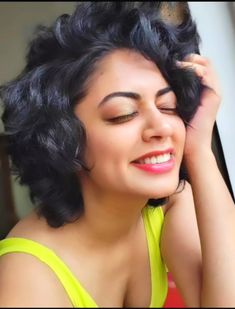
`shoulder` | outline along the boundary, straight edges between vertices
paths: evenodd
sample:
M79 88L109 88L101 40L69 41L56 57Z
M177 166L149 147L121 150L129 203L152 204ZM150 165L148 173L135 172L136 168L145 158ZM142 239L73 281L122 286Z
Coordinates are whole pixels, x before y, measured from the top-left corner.
M45 264L31 254L16 252L18 253L8 253L0 257L0 307L19 307L23 306L28 307L44 307L53 306L58 307L71 306L71 305L63 287L53 271ZM8 238L15 237L27 238L41 243L48 233L46 225L42 220L38 219L36 215L32 214L26 218L19 221L16 226L12 229L8 235Z
M182 208L180 209L186 208L186 211L190 211L194 210L193 196L192 191L191 185L186 180L185 183L180 185L179 189L176 193L169 197L169 200L167 204L163 206L162 207L164 214L167 214L168 210L169 210L173 207L172 206L176 207L175 206Z
M165 218L164 221L164 234L169 240L177 238L176 246L184 245L182 246L188 246L188 242L191 243L192 239L195 246L197 244L197 251L200 247L199 245L200 241L198 229L195 209L191 185L186 181L182 189L177 193L173 194L169 199L167 205L163 206L163 210ZM163 245L169 246L168 241Z
M192 250L195 245L195 250L199 251L200 247L199 245L200 241L196 216L192 191L190 184L186 182L182 190L174 194L169 198L169 202L163 208L165 218L164 223L163 245L169 250L168 247L171 247L171 245L177 246L177 249L184 249L179 246L188 247L191 242L192 246ZM170 243L175 240L174 244ZM179 251L184 252L185 251Z
M22 253L12 253L4 255L0 259L0 307L42 307L59 306L57 307L66 306L71 306L66 294L65 295L64 289L56 277L56 275L44 264L37 259L30 255Z
M42 237L43 234L47 234L51 230L50 229L44 218L39 216L36 211L37 210L34 210L26 216L18 221L17 223L11 230L7 236L8 238L11 237L18 237L33 238Z
M190 184L186 182L184 189L179 193L174 194L170 199L164 210L165 216L161 242L161 246L162 254L169 270L171 272L176 283L184 297L187 306L198 306L199 294L201 278L201 251L199 234L193 198L192 190Z
M18 222L12 229L7 236L7 238L13 238L13 237L30 239L31 240L39 243L49 248L54 251L60 250L59 251L61 254L61 243L64 243L65 238L68 237L66 233L66 227L62 226L63 227L56 228L50 227L44 217L38 215L35 210L28 215L20 220Z

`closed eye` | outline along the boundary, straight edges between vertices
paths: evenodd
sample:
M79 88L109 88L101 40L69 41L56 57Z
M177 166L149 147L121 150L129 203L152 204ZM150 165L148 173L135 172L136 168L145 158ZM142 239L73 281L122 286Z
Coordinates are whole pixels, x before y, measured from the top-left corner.
M177 108L167 108L162 107L158 108L158 109L163 112L168 114L172 114L173 115L178 113L177 110Z
M117 123L117 124L126 122L134 118L138 113L139 112L134 112L129 114L123 115L109 119L106 121L113 123Z

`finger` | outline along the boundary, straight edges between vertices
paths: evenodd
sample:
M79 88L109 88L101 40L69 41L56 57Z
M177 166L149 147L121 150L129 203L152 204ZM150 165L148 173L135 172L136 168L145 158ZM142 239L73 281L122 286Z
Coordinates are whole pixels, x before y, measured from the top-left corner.
M177 65L182 68L187 68L191 69L201 78L205 78L206 74L207 76L207 71L208 71L206 67L202 65L190 62L182 61L177 61Z
M202 84L210 88L215 90L213 91L219 95L221 93L220 86L216 78L216 76L212 71L212 69L200 64L190 62L182 61L177 61L177 65L182 68L191 69L195 72L195 73L200 79Z
M186 56L183 60L183 61L187 62L191 62L199 64L206 66L210 65L210 63L209 59L198 54L190 54Z

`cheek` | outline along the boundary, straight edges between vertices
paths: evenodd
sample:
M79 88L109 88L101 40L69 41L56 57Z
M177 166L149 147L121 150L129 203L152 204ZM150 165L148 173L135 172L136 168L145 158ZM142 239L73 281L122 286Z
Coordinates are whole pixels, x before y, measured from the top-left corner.
M105 132L98 130L90 131L87 135L87 145L85 153L85 157L88 164L91 163L97 163L105 160L106 164L113 162L117 162L116 163L125 157L127 159L128 154L128 150L130 146L130 140L134 141L133 140L134 136L129 133L127 138L127 130L114 130L116 129L110 130L105 130Z

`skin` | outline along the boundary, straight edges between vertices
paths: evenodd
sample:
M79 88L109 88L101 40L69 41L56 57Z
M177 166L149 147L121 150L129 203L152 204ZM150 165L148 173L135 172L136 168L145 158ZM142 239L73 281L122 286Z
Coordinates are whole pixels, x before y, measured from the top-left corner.
M94 231L92 238L100 234L101 241L111 238L112 243L115 232L117 238L129 232L139 219L141 210L150 197L160 198L171 194L177 189L179 169L183 154L183 148L185 140L185 128L183 122L176 113L165 109L176 108L176 98L172 90L156 99L155 96L158 91L169 86L153 63L136 53L124 50L115 52L103 59L99 65L90 83L90 87L87 97L76 108L75 112L84 124L87 136L86 164L92 169L89 173L81 172L79 176L82 188L83 196L86 206L84 219L86 226L90 226L89 231ZM173 148L175 163L174 167L170 172L158 175L145 172L135 167L131 162L147 153L158 150L163 150ZM119 91L137 93L141 98L137 100L120 96L112 98L101 104L102 99L111 93ZM115 122L111 119L125 115L133 115Z
M176 282L184 297L187 306L206 307L233 307L235 303L233 288L235 284L235 269L234 265L235 251L235 210L232 198L220 173L213 153L211 149L211 142L212 132L216 116L221 100L221 91L216 73L210 61L198 55L190 55L178 65L185 67L193 67L196 73L201 77L203 84L210 88L203 92L198 110L191 122L191 126L187 128L184 153L184 157L189 174L192 192L192 196L181 194L182 202L177 201L167 213L162 239L162 253L174 276ZM202 254L199 258L196 238L192 239L194 244L189 245L188 226L180 227L179 223L180 209L181 205L186 205L193 198L200 240ZM182 266L186 259L186 267ZM190 272L190 263L193 267ZM176 268L180 268L181 274ZM186 254L191 256L187 259ZM174 236L177 227L178 231Z
M175 96L171 91L155 99L155 95L158 90L168 86L156 66L138 54L127 50L119 50L105 57L99 64L89 83L89 93L76 108L74 113L83 121L88 137L87 147L85 155L86 163L92 168L89 173L83 171L77 172L81 182L85 205L85 214L77 221L57 229L49 228L43 218L39 219L34 213L19 222L9 235L30 238L48 246L61 257L100 307L110 306L123 307L148 307L150 302L150 273L146 239L141 214L141 210L149 198L171 195L169 202L164 208L165 218L161 243L162 254L183 296L187 306L230 306L235 303L232 288L235 284L235 270L234 266L235 250L235 216L233 202L219 172L210 146L212 130L220 100L217 80L211 64L204 57L191 55L179 66L192 66L205 83L213 89L203 93L200 107L191 124L193 126L185 130L182 120L175 114L162 108L174 108ZM71 306L66 294L58 281L50 270L33 257L22 254L11 254L0 258L0 307L15 306L67 307ZM134 167L131 162L147 152L173 147L175 158L174 168L168 173L157 175L149 174ZM187 183L182 193L173 194L178 184L179 167L183 157L189 170L192 187ZM138 93L142 98L137 100L120 97L113 98L100 105L103 98L114 91L125 91ZM121 123L110 123L111 118L138 112ZM205 175L204 170L209 168L210 172ZM33 272L25 272L25 269L33 269ZM12 295L12 286L14 290L14 299Z

